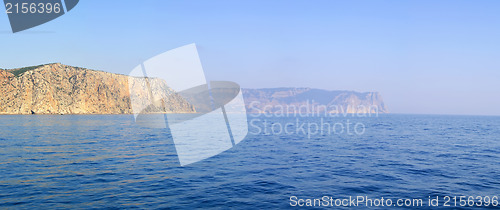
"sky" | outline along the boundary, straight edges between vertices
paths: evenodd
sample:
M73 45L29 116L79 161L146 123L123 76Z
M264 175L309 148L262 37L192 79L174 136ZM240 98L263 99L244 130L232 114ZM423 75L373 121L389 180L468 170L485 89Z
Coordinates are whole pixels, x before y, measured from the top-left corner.
M0 68L14 68L55 62L116 73L127 74L140 63L156 55L195 42L208 80L221 80L234 81L246 88L290 87L307 87L331 90L353 90L363 92L376 91L381 93L391 113L430 114L500 115L500 1L420 0L395 1L379 0L328 1L284 0L169 1L165 0L117 1L81 0L73 10L55 20L31 29L12 34L6 13L0 16Z

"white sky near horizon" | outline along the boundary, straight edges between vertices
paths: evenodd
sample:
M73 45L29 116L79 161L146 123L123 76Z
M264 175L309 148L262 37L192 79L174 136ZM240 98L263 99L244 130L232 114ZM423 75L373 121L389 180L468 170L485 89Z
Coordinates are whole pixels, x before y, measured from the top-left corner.
M196 43L205 72L209 80L223 80L234 81L247 88L279 87L307 87L334 90L377 91L381 93L391 113L500 115L500 11L500 1L453 1L449 0L437 1L426 0L422 1L358 1L263 1L248 0L242 1L163 1L159 0L139 1L110 1L82 0L72 11L53 21L26 31L12 34L6 14L0 15L0 43L2 47L0 59L0 68L14 68L54 62L123 74L127 74L140 63L159 54L184 45Z

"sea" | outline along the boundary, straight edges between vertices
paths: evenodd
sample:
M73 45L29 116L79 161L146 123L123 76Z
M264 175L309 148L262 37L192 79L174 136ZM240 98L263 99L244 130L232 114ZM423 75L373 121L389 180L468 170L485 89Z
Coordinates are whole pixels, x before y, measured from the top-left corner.
M0 115L0 209L191 209L195 208L236 209L276 209L305 207L338 209L363 208L394 209L407 208L424 209L497 208L500 194L500 117L486 116L415 115L382 114L375 116L305 116L248 116L249 133L242 141L226 151L209 158L184 166L180 165L173 140L168 129L142 127L136 124L132 115Z

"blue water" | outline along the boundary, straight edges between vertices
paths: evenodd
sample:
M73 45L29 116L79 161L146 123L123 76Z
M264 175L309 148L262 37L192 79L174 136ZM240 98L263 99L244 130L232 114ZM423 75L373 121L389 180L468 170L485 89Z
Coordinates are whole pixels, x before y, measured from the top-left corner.
M336 134L317 134L313 135L257 132L256 126L250 127L250 133L244 141L227 151L211 158L183 167L179 165L171 137L166 129L139 128L130 115L109 115L47 116L0 116L0 207L21 208L163 208L224 207L257 209L290 207L290 195L302 198L320 198L325 195L340 198L360 195L375 198L419 198L427 200L428 196L454 196L465 195L500 196L500 117L411 115L381 115L377 117L357 118L328 118L327 121L338 122L348 120L365 125L365 131L362 135ZM292 117L278 118L264 118L274 124L294 123L297 119ZM303 122L319 122L319 118L299 118Z

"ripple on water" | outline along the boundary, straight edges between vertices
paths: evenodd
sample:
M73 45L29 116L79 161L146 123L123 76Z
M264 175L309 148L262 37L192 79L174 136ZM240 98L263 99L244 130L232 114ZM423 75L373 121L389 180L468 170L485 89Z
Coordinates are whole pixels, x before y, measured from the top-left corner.
M255 135L250 133L244 141L227 151L211 158L185 167L180 167L170 135L166 131L138 127L134 124L131 116L109 115L81 116L63 116L57 119L52 116L0 116L0 203L0 207L31 208L87 208L91 206L98 208L190 208L194 207L275 208L287 207L290 195L307 197L364 195L374 197L405 197L425 199L429 196L462 194L473 195L498 195L500 184L498 180L500 139L500 119L492 117L428 116L387 115L377 118L349 119L353 121L359 120L367 125L365 134L360 136L332 135L317 135L309 138L303 135L271 134ZM274 123L296 122L294 118L268 118Z

